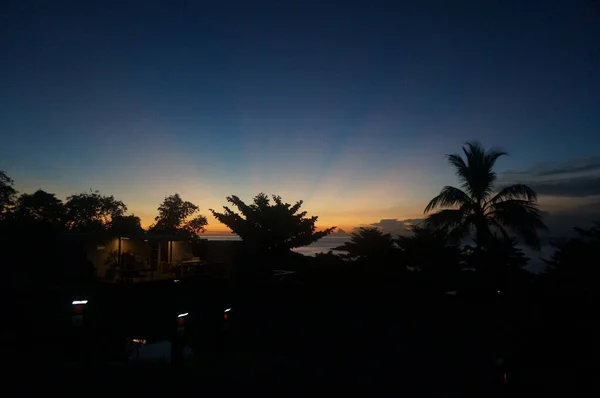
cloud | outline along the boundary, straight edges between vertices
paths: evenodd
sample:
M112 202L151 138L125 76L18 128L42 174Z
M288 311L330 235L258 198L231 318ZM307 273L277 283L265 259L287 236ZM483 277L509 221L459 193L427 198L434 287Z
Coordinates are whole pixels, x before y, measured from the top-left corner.
M551 181L535 182L537 181L526 181L526 183L540 195L562 196L583 197L587 196L600 195L600 176L595 176L591 177L584 177L559 179Z
M595 174L600 174L600 157L587 157L589 158L577 159L564 162L546 162L535 165L528 169L519 171L508 171L502 174L502 178L521 178L525 177L534 178L539 178L548 177L552 178L563 175L568 174L591 172Z
M523 183L528 185L532 188L540 195L558 196L581 197L600 195L600 157L593 157L566 162L546 163L534 166L529 169L520 171L509 171L502 174L499 179L499 187L517 183Z
M535 165L527 170L505 172L499 176L499 187L515 183L523 183L528 185L540 195L540 204L544 210L544 221L550 230L541 234L542 240L557 237L565 237L574 235L573 227L578 226L584 228L588 227L595 221L600 220L600 156L561 162L551 162Z
M552 176L556 175L573 173L593 171L600 172L600 159L589 159L583 162L582 161L576 162L579 164L572 164L570 165L552 169L539 171L538 174L540 176Z

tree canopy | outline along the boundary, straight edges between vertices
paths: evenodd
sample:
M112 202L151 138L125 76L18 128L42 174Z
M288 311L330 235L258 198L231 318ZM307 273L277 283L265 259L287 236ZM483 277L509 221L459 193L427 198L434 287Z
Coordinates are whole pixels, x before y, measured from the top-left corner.
M257 249L279 252L286 251L299 247L306 246L330 234L336 227L332 227L318 232L315 225L318 216L307 217L307 211L300 211L303 201L298 201L293 205L284 202L280 196L273 195L271 200L265 193L260 193L254 197L252 204L247 204L235 195L227 197L227 201L239 209L239 214L226 206L223 207L224 211L220 213L210 208L211 212L217 220L226 225L244 241Z
M562 291L569 294L582 296L586 295L590 296L597 295L598 268L597 264L600 257L600 222L596 222L595 225L587 229L578 228L574 228L578 236L563 241L552 243L553 247L556 249L551 259L546 261L547 266L546 273L551 281Z
M478 247L489 247L494 239L499 237L509 239L509 231L523 239L524 243L535 249L539 249L540 245L538 234L538 230L546 229L537 202L537 194L525 184L517 184L506 186L495 192L495 184L497 177L493 167L498 159L507 153L496 149L485 150L478 142L469 142L463 147L464 159L458 154L447 155L448 163L454 167L462 188L445 186L438 196L434 197L425 208L425 213L429 213L436 209L442 209L428 216L424 225L433 228L441 228L448 231L450 237L461 238L475 231L475 240Z
M14 182L11 178L7 176L5 172L0 170L0 218L2 218L10 208L14 205L17 193L13 186Z
M108 225L108 230L112 235L117 236L123 236L134 235L142 233L143 229L141 225L141 219L133 214L129 215L119 215L112 218Z
M398 236L396 241L399 248L401 261L408 267L425 273L443 276L456 272L460 269L461 255L461 251L459 247L450 245L446 231L426 228L415 225L412 229L413 234L409 236Z
M96 232L105 231L108 227L112 219L119 216L123 216L127 209L124 203L115 199L113 195L107 196L102 195L97 191L91 191L69 196L65 204L67 215L67 225L72 230L82 232Z
M61 228L65 227L67 212L62 200L56 198L55 194L46 192L40 189L32 194L22 194L18 199L15 207L14 216L21 220L31 222L41 222Z
M346 252L342 257L355 261L364 261L377 260L389 258L390 254L396 250L394 239L390 233L384 233L375 227L369 228L361 227L357 231L352 233L349 241L341 246L335 248L334 250Z
M199 210L198 206L188 201L185 201L176 193L165 198L158 208L159 215L155 219L155 224L149 228L153 231L157 231L169 233L184 233L196 236L205 231L205 227L209 223L204 215L197 215L193 217Z

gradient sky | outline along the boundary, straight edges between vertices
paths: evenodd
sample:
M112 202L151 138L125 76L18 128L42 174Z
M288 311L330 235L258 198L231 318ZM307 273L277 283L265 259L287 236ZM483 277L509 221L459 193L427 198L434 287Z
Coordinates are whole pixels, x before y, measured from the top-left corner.
M456 183L452 170L447 167L443 154L457 152L465 141L475 139L487 146L502 146L511 154L497 163L502 181L524 181L542 187L541 201L545 209L555 213L600 204L600 5L592 1L415 1L413 5L397 5L408 2L248 1L20 1L0 6L0 170L6 170L22 193L41 188L62 197L93 188L122 200L148 226L164 196L175 192L199 205L204 214L225 204L225 196L233 194L249 200L260 191L279 194L289 203L303 198L308 212L320 216L319 226L337 225L346 228L388 220L421 217L423 208L443 185ZM224 230L211 216L209 231ZM572 189L575 180L589 190Z

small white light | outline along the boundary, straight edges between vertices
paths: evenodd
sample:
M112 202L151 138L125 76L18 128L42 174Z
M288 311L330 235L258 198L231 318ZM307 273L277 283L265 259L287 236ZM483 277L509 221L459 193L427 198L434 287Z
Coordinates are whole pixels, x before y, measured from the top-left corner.
M496 293L501 294L501 291L499 290L496 291L498 292Z
M232 310L231 309L231 308L229 308L223 311L226 313Z
M87 304L88 302L88 300L76 300L72 302L72 305L80 305Z
M177 279L174 280L175 284L176 283L180 281Z
M187 316L189 313L186 312L186 313L179 314L178 317L178 318Z

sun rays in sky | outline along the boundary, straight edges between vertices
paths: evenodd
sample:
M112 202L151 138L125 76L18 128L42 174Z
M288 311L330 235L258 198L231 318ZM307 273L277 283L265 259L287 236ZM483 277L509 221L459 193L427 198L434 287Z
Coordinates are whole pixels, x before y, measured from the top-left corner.
M123 201L147 226L151 224L164 197L175 193L192 202L209 218L209 232L226 229L210 216L208 208L221 209L230 194L249 202L259 192L280 195L286 202L304 201L307 214L319 216L318 227L338 226L348 231L359 225L392 225L394 220L419 218L428 201L445 185L457 185L456 177L443 155L458 152L465 141L478 140L486 147L505 146L511 156L497 163L499 177L512 171L539 192L541 208L556 212L600 207L600 162L590 161L599 146L597 106L600 80L590 67L599 25L589 24L590 10L582 6L541 7L527 3L515 14L498 2L464 11L447 2L437 7L396 4L384 7L347 3L343 8L318 2L297 7L278 1L276 5L254 3L250 10L214 2L199 2L182 12L179 6L125 5L116 9L103 4L47 2L42 11L28 5L6 14L0 27L2 48L0 104L0 132L5 138L0 148L0 168L15 180L18 191L31 192L41 188L64 200L68 195L94 189ZM575 176L583 160L593 176ZM571 172L569 179L552 172L559 169Z
M209 221L207 233L226 233L228 229L213 218L208 209L221 209L229 195L236 195L248 202L259 192L280 195L287 202L304 201L303 209L310 215L319 215L318 228L334 226L350 231L356 227L377 223L381 220L422 218L425 204L445 185L457 185L457 180L443 158L445 153L458 151L460 147L443 149L437 148L385 146L377 137L386 134L385 126L373 115L348 134L319 134L316 127L312 132L301 128L279 129L268 125L262 130L251 124L240 127L255 133L245 134L223 134L212 140L207 127L199 126L198 138L190 139L189 135L157 118L140 118L133 122L121 120L123 127L115 130L113 123L96 128L92 145L77 147L83 152L74 157L66 157L47 170L17 170L12 175L20 192L32 192L39 188L55 193L63 199L71 194L93 189L125 201L130 213L141 217L144 228L151 225L157 213L157 208L165 196L175 193L196 204ZM582 203L580 199L541 194L541 205L552 211L575 207ZM499 165L510 164L511 158L505 158Z
M378 122L378 114L369 115L359 126L345 134L320 134L317 128L308 131L303 127L283 129L267 124L263 130L254 124L241 125L249 134L210 133L210 126L198 126L198 137L193 138L179 127L139 112L139 106L137 114L145 115L133 121L120 120L122 127L116 128L114 122L96 127L91 144L77 143L77 137L70 137L80 153L75 156L66 156L49 168L20 169L11 174L20 192L32 192L40 188L56 194L61 200L72 194L92 189L124 201L130 213L139 216L144 227L151 225L157 213L157 208L165 196L176 193L199 206L201 213L209 219L207 233L227 233L228 229L213 218L208 209L221 209L229 195L237 195L247 202L260 192L280 195L287 202L304 201L303 209L310 215L319 215L318 228L334 226L350 231L359 226L371 225L382 220L422 218L425 204L445 185L458 185L452 170L446 163L444 153L457 152L461 146L444 148L428 143L418 146L385 145L386 124ZM585 204L580 198L540 194L542 208L555 212ZM499 175L511 162L511 157L499 161Z
M376 222L383 218L412 218L420 214L427 194L435 191L435 187L423 186L415 181L426 181L427 177L425 171L405 165L411 160L399 152L397 158L377 154L381 147L371 143L373 122L340 139L313 131L306 132L290 130L280 133L275 127L270 132L222 137L216 142L211 142L210 135L194 140L187 139L174 128L154 120L146 122L125 123L116 132L111 125L97 130L91 147L81 149L90 153L74 159L65 158L57 164L58 171L44 173L18 172L13 176L20 191L27 192L40 188L55 193L62 199L73 193L91 189L113 195L127 204L130 213L140 216L145 227L150 225L156 215L156 209L165 196L176 193L199 206L201 211L209 220L208 232L222 232L228 229L213 218L208 209L219 209L226 204L226 196L234 194L249 202L258 192L281 195L286 202L304 201L304 208L309 214L319 216L318 227L336 226L348 230L360 225Z

